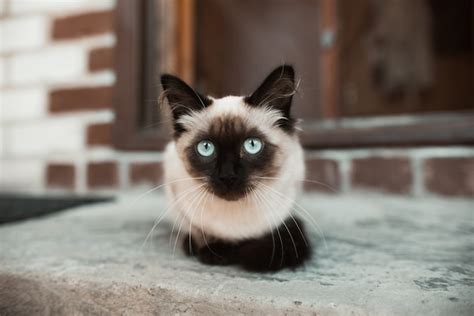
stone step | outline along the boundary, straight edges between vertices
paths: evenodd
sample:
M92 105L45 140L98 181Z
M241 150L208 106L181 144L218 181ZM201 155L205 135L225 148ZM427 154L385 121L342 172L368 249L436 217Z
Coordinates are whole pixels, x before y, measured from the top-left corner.
M262 315L310 314L337 315L474 315L474 279L473 256L474 234L474 212L472 200L416 199L365 195L346 196L305 195L300 201L320 227L315 228L306 217L307 229L313 231L311 238L316 246L314 259L302 269L268 274L249 273L234 267L205 266L183 254L179 245L174 249L174 240L169 223L160 223L149 240L143 243L155 220L166 207L162 195L147 196L138 200L129 195L121 196L117 201L81 207L71 211L43 218L0 226L0 315L68 315L73 314L96 315L138 314L225 315L239 314Z

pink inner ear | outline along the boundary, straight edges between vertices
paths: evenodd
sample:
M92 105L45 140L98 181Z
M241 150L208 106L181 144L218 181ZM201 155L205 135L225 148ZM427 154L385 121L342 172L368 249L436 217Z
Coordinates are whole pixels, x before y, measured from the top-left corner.
M273 70L251 96L247 97L245 101L254 106L269 106L277 108L286 114L289 113L289 108L291 105L291 98L295 91L294 71L292 66L284 65Z
M296 91L295 76L293 67L288 65L283 65L272 71L252 95L244 99L247 104L256 107L268 107L280 111L284 118L277 123L279 127L283 128L285 131L292 132L295 130L295 120L291 117L290 113L292 101L292 97Z
M176 122L183 114L189 114L193 111L199 111L212 104L212 100L207 97L201 95L178 77L166 74L161 76L161 82L163 89L163 98L167 99L175 121ZM177 127L175 123L175 129Z

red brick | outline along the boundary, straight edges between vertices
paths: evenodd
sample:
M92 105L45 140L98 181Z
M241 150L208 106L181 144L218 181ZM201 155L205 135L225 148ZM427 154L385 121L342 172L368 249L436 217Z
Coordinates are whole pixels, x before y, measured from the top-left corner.
M114 67L114 47L104 47L102 48L97 48L90 51L89 56L89 71L98 71L102 70L111 69Z
M351 183L354 188L382 191L390 193L407 194L411 192L413 183L413 178L409 158L399 157L388 158L376 157L367 158L355 159L352 161L351 176Z
M129 175L130 183L134 185L143 184L147 184L156 185L162 182L162 168L161 163L155 162L150 162L148 163L134 163L130 164Z
M112 124L108 123L103 123L105 124L97 124L89 125L87 129L87 144L92 146L99 145L111 145Z
M104 87L98 87L76 88L56 90L50 92L49 97L49 106L50 112L66 112L86 110L92 110L103 109L112 107L113 89L114 88L106 86Z
M117 187L118 183L118 175L117 164L114 162L95 162L93 163L89 163L87 167L87 183L89 188L113 188Z
M53 21L52 34L52 38L56 40L71 39L87 36L95 35L110 32L112 32L114 28L114 12L110 10L106 10L108 11L92 12L86 13L59 18L58 18Z
M47 185L49 187L54 188L75 189L75 167L70 164L60 164L52 163L48 164L46 173Z
M325 192L338 193L340 189L340 173L338 164L336 160L318 158L316 159L307 159L306 162L306 180L304 184L305 189L309 190L313 190Z
M443 195L452 196L474 196L474 157L452 157L448 158L431 158L424 161L423 167L425 188L431 192Z

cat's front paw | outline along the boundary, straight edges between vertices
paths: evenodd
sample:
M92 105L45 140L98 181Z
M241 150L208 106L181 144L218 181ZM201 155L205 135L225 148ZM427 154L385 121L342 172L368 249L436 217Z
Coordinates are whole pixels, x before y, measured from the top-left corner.
M198 250L196 245L193 239L192 240L192 236L188 235L187 237L183 239L183 242L182 247L184 251L184 253L188 256L192 256L196 255Z
M226 244L216 243L217 244L206 245L199 249L197 256L200 262L211 265L228 265L233 263L231 259L232 257L232 248Z
M286 221L284 225L280 226L276 232L267 234L260 238L248 242L241 247L239 252L240 264L245 270L262 272L267 271L276 271L287 268L294 269L304 264L311 256L311 246L307 237L304 232L303 224L298 218ZM279 237L276 241L274 235Z

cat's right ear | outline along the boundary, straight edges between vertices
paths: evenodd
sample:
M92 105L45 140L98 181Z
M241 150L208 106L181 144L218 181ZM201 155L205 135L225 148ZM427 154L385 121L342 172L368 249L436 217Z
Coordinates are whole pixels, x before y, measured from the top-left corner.
M201 95L179 78L175 76L167 74L161 75L161 82L163 90L162 99L166 98L171 109L175 122L183 115L189 115L205 108L211 104L213 101L206 97Z
M283 115L284 119L278 121L277 124L285 130L290 131L294 129L295 122L290 115L290 111L292 102L292 98L296 91L295 74L293 67L289 65L282 65L272 71L252 95L245 98L247 104L254 107L264 107L277 110Z

